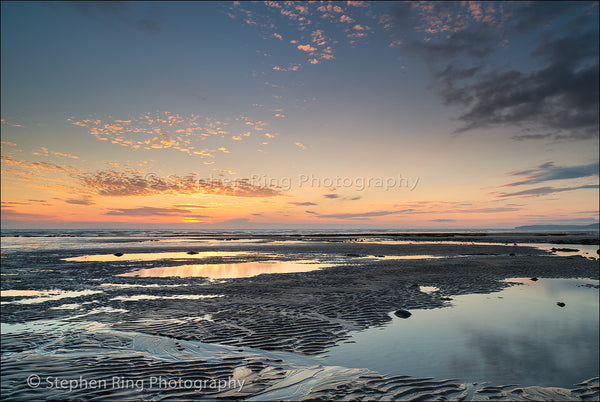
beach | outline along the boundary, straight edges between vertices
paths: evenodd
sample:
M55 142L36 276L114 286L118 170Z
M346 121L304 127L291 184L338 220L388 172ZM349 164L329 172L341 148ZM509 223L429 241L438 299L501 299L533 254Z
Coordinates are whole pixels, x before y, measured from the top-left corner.
M3 237L2 272L2 397L11 400L36 399L170 400L191 399L301 400L328 399L408 400L421 399L598 400L598 372L592 372L570 387L467 382L459 376L441 378L413 376L409 366L402 375L388 375L362 367L347 367L322 364L329 350L352 340L353 334L373 328L385 328L403 312L453 308L454 298L461 295L492 294L520 284L509 279L584 278L592 281L584 286L597 294L599 275L596 233L473 233L319 233L133 234L97 238L78 234L62 239L71 246L60 247L61 237L36 235ZM278 267L287 271L276 274Z

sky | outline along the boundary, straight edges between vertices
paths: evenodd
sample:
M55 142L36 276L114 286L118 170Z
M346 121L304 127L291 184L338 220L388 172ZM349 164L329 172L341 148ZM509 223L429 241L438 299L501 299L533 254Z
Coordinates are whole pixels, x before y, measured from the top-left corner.
M599 85L598 2L118 2L1 2L2 228L175 228L198 229L351 228L505 228L537 224L589 224L599 221Z

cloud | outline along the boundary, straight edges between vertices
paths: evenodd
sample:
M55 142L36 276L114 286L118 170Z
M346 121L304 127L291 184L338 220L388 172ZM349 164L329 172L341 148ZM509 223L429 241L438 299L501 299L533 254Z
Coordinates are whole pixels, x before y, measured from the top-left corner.
M334 199L340 198L340 195L333 193L329 194L325 194L323 195L325 198Z
M525 176L526 179L506 184L505 187L510 187L524 185L535 184L548 181L570 179L597 176L599 175L600 166L598 162L582 165L565 167L557 166L552 162L548 162L540 165L536 168L527 170L514 172L509 175L514 176Z
M295 142L295 145L298 147L302 150L306 150L307 148L306 146L299 142Z
M137 150L176 150L192 156L214 159L217 152L230 153L223 143L226 138L235 141L248 141L253 132L259 135L270 123L262 121L254 121L245 116L223 119L198 115L193 113L186 115L175 114L167 111L157 111L123 119L118 119L111 116L93 117L82 119L70 116L67 120L73 125L87 129L89 133L101 141L107 141L117 145ZM271 135L278 135L271 131Z
M446 103L459 105L465 109L464 113L458 117L466 124L457 131L462 132L477 128L488 127L509 124L521 127L552 131L554 137L567 137L573 139L588 139L597 137L598 127L598 79L597 40L598 32L587 31L579 34L556 39L542 46L538 54L546 54L548 61L544 68L527 73L513 70L480 74L473 80L469 80L460 87L456 86L456 80L442 88L441 94ZM451 81L444 77L444 71L438 75L447 83ZM566 51L570 48L580 49L577 51ZM595 56L596 60L590 63Z
M590 13L586 7L576 6L569 2L488 3L482 4L471 2L421 2L417 3L399 3L391 14L379 22L394 32L405 48L423 56L432 67L438 92L445 103L460 108L458 119L464 124L455 133L460 133L480 128L512 126L523 131L521 135L512 136L516 140L533 140L556 139L585 140L597 138L598 128L599 87L598 34L597 13ZM536 47L529 49L529 59L521 57L521 65L525 64L529 67L509 68L498 70L481 67L495 65L488 58L503 56L512 42L517 43L537 43Z
M137 208L122 208L112 209L104 215L129 216L178 216L188 214L192 212L186 209L176 208L167 208L145 207L139 207ZM201 215L196 215L193 217L208 217Z
M414 210L410 209L409 210L389 211L376 211L360 213L351 213L337 214L319 215L319 218L326 218L347 219L362 219L370 217L386 216L389 215L398 214L406 212L411 212Z
M47 220L53 220L54 217L41 214L29 213L24 213L15 211L11 208L3 207L0 211L2 221L17 220L24 220L28 221L30 220L34 221Z
M162 194L207 194L238 197L269 197L283 195L279 187L270 187L254 185L247 179L226 180L222 179L202 179L193 174L185 176L172 175L168 177L161 177L152 173L144 174L140 171L129 169L122 170L111 169L90 173L83 173L78 176L80 187L99 195L116 197L127 196L148 196Z
M363 219L373 217L401 214L411 215L420 214L435 214L462 213L498 213L519 211L521 208L504 206L498 207L468 208L454 208L450 207L446 209L437 209L433 210L423 209L423 206L426 206L427 202L419 203L408 204L409 207L401 209L393 210L374 211L355 213L332 214L318 215L319 218L352 219ZM458 205L462 205L461 203L457 203Z
M433 222L456 222L456 220L454 219L434 219L429 221Z
M289 204L291 204L299 206L314 206L318 205L317 203L309 202L289 202Z
M306 63L315 65L335 59L335 48L345 37L350 45L354 45L359 39L364 41L374 33L368 24L372 24L375 16L375 11L371 9L372 4L368 2L333 3L313 2L286 2L266 1L262 3L256 3L251 6L244 2L234 3L229 9L228 15L232 18L237 18L258 30L261 37L269 43L284 39L279 32L285 32L286 42L307 56ZM274 70L284 71L283 67L279 66Z
M307 45L299 45L296 47L300 50L307 52L313 52L317 50L317 49L313 47L309 44L305 44Z
M33 155L40 156L47 156L52 155L74 159L79 159L79 157L74 155L49 150L45 147L40 147L40 151L38 152L32 152Z
M33 162L24 160L20 160L16 159L9 155L2 155L1 160L5 165L14 166L25 170L34 171L42 171L61 172L65 173L78 171L78 169L70 165L61 165L53 163L47 162L38 162L40 161Z
M555 188L553 187L542 187L510 193L501 193L496 196L502 198L509 197L535 197L542 196L555 193L578 190L581 189L594 189L598 190L599 185L595 184L596 185L584 185L572 187Z
M460 56L477 57L482 57L490 53L495 45L500 42L501 34L500 28L503 21L503 5L498 5L494 7L478 8L469 7L473 2L400 2L395 4L391 13L383 16L379 19L379 23L399 37L395 41L401 40L407 48L419 54L432 62L436 62Z
M64 200L66 203L78 205L94 205L95 203L94 201L89 198L85 197L87 198L82 198L74 199L76 198L70 199L66 199Z

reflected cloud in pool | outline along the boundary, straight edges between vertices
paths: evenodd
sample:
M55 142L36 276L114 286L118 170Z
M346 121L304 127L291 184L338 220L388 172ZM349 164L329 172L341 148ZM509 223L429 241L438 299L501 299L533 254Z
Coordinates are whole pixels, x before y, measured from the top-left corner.
M326 267L326 265L311 263L311 261L268 261L236 263L210 264L187 265L142 269L118 275L128 277L206 277L214 279L250 277L262 274L307 272Z

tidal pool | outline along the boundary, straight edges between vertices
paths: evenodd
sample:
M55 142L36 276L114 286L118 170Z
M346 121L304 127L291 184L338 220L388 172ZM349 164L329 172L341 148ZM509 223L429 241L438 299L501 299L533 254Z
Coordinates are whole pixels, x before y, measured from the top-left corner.
M7 297L24 297L21 299L10 301L2 301L1 304L34 304L57 300L65 298L74 298L93 294L102 293L102 291L93 290L71 291L56 289L51 290L4 290L0 292L0 297L4 298Z
M185 265L169 267L162 267L143 269L128 272L118 276L131 277L207 277L212 279L235 278L250 277L262 274L306 272L326 267L327 265L317 264L312 261L307 261L300 260L296 261L268 261L235 263L213 264Z
M368 368L387 375L405 375L441 378L457 378L465 382L489 382L494 385L510 384L571 387L576 383L598 375L599 359L599 316L598 281L582 279L540 279L534 282L528 278L513 278L508 281L522 283L495 293L452 296L451 307L431 310L411 310L412 315L406 319L395 317L391 312L392 322L384 326L354 333L346 342L330 349L323 359L323 364ZM565 303L564 307L559 307L558 302Z
M118 256L114 254L105 254L87 255L75 257L65 258L64 261L93 262L131 261L150 261L166 259L188 259L192 258L196 259L200 258L229 257L236 257L242 255L248 255L252 253L240 251L241 252L229 251L211 251L193 252L192 250L193 255L186 252L160 252L138 253L123 253L122 255Z

